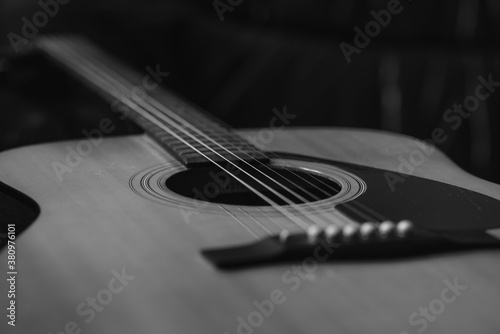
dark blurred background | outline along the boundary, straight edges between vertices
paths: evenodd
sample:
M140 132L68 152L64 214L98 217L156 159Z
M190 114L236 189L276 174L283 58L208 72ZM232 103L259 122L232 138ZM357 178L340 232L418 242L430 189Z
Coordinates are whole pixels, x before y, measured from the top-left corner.
M373 19L369 12L387 8L388 1L372 0L333 1L323 0L220 0L233 9L224 12L222 22L213 1L181 0L100 0L64 0L56 14L38 33L71 32L85 35L138 69L160 64L161 70L171 72L163 84L179 92L234 127L267 127L273 115L271 109L286 106L289 112L297 115L290 126L331 126L372 128L399 132L423 139L430 138L433 129L443 126L442 115L446 110L473 93L478 84L477 77L492 74L494 81L500 81L500 59L498 49L500 38L500 2L496 0L401 0L403 10L358 54L353 54L351 64L347 62L338 44L342 41L353 44L355 25L364 30L365 24ZM81 130L95 128L104 114L111 114L109 107L93 100L87 93L66 84L66 77L53 74L42 64L17 65L3 59L0 63L0 150L38 142L82 137ZM500 184L499 130L500 91L493 93L455 132L446 127L449 138L440 148L465 170ZM2 0L0 7L0 33L3 50L11 48L7 34L13 32L20 35L24 17L31 21L35 12L42 10L38 1ZM137 128L123 121L114 135L137 132Z

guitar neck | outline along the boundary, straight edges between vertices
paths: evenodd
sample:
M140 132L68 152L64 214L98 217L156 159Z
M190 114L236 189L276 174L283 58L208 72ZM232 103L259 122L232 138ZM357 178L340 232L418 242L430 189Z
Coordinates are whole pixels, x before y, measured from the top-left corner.
M181 97L159 85L149 73L140 74L104 52L83 38L73 37L42 36L34 41L35 48L101 96L117 110L138 125L182 163L189 167L201 166L215 162L258 161L267 161L265 154L236 134L228 126ZM157 72L166 77L168 73Z

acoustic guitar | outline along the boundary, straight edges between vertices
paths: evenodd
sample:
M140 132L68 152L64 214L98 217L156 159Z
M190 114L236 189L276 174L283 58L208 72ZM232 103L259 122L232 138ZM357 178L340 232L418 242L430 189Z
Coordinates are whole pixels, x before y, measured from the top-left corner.
M286 108L275 108L268 129L236 131L157 83L165 75L159 67L138 74L84 39L71 36L45 36L33 41L33 51L43 56L104 98L112 107L144 129L146 134L105 138L116 126L106 117L81 140L43 144L11 150L0 154L0 173L3 221L7 227L0 256L4 277L0 284L2 310L1 333L131 333L288 333L381 333L498 333L500 329L500 254L499 249L500 187L462 171L432 144L401 135L371 130L324 128L292 128L294 113Z

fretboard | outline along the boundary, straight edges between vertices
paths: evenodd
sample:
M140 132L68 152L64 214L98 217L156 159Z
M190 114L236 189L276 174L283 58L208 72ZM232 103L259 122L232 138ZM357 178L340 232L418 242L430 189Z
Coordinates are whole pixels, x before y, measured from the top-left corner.
M229 127L185 99L161 86L150 75L145 82L148 72L141 74L118 61L84 39L75 37L44 36L35 40L35 47L96 92L113 106L113 110L120 110L123 114L141 127L153 138L182 163L190 167L216 162L233 161L267 161L265 154L235 133Z

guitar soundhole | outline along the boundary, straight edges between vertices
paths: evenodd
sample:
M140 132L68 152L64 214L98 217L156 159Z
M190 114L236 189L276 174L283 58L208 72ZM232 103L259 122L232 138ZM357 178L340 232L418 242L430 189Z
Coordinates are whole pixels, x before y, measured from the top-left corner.
M337 195L341 189L341 185L334 180L305 170L285 168L277 166L264 166L254 167L242 166L243 171L235 168L229 170L234 177L229 175L226 171L218 168L190 169L172 175L165 182L166 187L177 194L200 201L215 203L248 206L265 206L271 204L263 196L280 205L308 203L326 199Z

